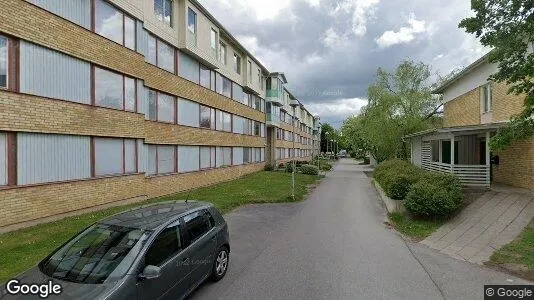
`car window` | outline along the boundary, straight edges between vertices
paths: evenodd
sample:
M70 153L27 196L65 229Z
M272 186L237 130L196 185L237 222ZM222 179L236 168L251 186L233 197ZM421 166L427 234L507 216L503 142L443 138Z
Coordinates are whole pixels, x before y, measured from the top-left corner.
M171 226L165 229L160 233L158 235L148 250L145 256L145 265L149 265L160 266L180 251L181 247L180 235L179 231L179 227L177 226Z
M184 242L188 245L192 243L206 233L212 228L213 228L214 222L210 221L210 217L205 210L201 210L190 214L182 218L185 224L185 229L186 233L185 235L186 241Z

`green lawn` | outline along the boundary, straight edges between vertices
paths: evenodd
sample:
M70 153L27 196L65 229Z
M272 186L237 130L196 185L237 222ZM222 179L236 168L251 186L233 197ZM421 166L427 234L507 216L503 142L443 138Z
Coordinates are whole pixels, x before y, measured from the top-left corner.
M414 219L410 217L405 214L397 213L391 213L388 215L392 225L400 232L405 235L413 239L418 241L422 240L427 237L440 227L444 222L439 220L420 220Z
M0 282L3 282L34 265L77 232L91 224L103 218L124 210L149 203L171 200L182 200L186 199L207 201L211 202L224 213L244 204L253 203L270 203L291 202L291 174L278 172L259 172L236 180L169 196L145 201L140 203L107 209L36 226L0 235ZM296 174L295 195L296 202L304 199L309 186L320 177L300 174Z
M490 264L491 264L503 267L522 277L526 278L530 280L534 280L534 219L531 222L516 239L495 252L490 259Z

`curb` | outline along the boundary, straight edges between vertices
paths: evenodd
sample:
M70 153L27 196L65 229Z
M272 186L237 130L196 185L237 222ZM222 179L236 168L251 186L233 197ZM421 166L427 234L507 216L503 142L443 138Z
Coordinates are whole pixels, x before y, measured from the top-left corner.
M384 191L379 184L379 183L372 179L372 183L375 188L377 191L382 201L385 205L386 209L388 213L392 213L397 212L402 213L406 212L406 210L403 204L403 201L399 200L394 200L388 197Z

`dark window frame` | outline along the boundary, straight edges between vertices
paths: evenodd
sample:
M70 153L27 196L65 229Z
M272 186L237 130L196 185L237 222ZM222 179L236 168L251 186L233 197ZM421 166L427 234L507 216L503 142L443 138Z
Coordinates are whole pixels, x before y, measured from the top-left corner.
M137 18L130 14L126 12L115 4L109 1L105 0L91 0L91 22L90 27L92 32L110 41L120 45L124 47L133 51L138 51L137 38ZM101 1L105 4L109 5L118 11L122 14L122 44L112 40L96 32L96 1ZM126 46L126 23L125 19L130 17L134 22L134 47L133 49Z
M93 64L91 67L91 105L96 107L100 107L104 108L117 110L122 111L138 113L138 79L133 77L128 76L118 72L105 67L98 66ZM96 100L96 70L99 69L121 76L122 86L122 105L121 109L105 106L97 105ZM134 81L134 110L130 110L126 109L126 78L133 79Z

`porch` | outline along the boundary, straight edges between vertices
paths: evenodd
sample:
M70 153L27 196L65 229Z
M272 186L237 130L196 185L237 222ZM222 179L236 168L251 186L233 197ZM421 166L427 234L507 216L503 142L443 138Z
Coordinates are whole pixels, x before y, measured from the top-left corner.
M406 137L411 139L412 151L412 162L426 170L445 173L452 173L456 175L464 186L473 187L490 188L491 182L491 155L489 145L490 135L499 128L502 124L486 124L484 125L470 126L443 128L414 134Z

